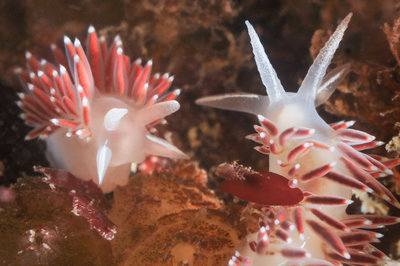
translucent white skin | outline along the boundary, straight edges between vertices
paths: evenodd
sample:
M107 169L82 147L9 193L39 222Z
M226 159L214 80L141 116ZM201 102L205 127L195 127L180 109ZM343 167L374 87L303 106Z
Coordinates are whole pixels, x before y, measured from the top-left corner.
M330 147L330 151L313 148L305 155L291 162L285 167L278 165L278 159L286 164L288 153L295 147L305 142L306 138L298 140L293 140L287 143L279 154L270 154L269 159L270 171L277 173L290 179L288 172L294 165L301 164L297 177L314 169L336 161L333 171L344 174L350 174L340 159L343 155L336 146L337 142L336 138L337 134L317 113L316 107L326 101L349 71L349 65L340 66L326 75L326 71L336 50L351 17L350 13L341 23L322 49L309 70L302 84L297 93L286 93L269 61L262 45L255 31L250 23L246 21L257 66L262 81L267 91L268 96L242 93L226 94L201 98L195 102L204 105L224 109L245 112L264 116L274 124L280 133L289 128L296 127L314 129L315 133L307 139L320 142ZM342 197L351 199L351 189L323 179L316 179L306 183L300 181L299 186L303 191L308 191L314 194ZM304 242L299 236L297 232L293 232L291 236L293 241L291 245L305 248L313 258L325 259L326 244L306 225ZM284 265L291 261L282 256L277 252L267 255L259 255L251 250L248 243L256 239L256 234L248 236L240 246L238 250L243 257L250 257L253 265ZM318 208L327 214L339 220L346 217L345 209L347 205L340 207L328 207ZM281 240L271 239L267 251L279 250L284 245ZM305 212L306 219L316 219L311 213ZM306 259L298 262L305 263Z
M47 149L49 159L57 168L66 169L76 176L84 180L92 180L99 185L105 193L112 191L118 185L125 185L128 181L131 163L141 163L145 158L146 154L158 155L172 158L187 159L187 156L175 147L164 140L151 135L147 130L145 126L155 120L163 118L179 109L179 103L175 101L169 101L155 104L147 108L137 109L133 103L113 95L108 97L104 96L94 97L91 107L90 127L92 135L89 140L72 137L66 138L67 129L58 130L46 139Z
M279 160L286 163L288 153L291 149L304 142L304 140L289 142L279 155L269 154L269 171L276 173L291 179L288 173L289 169L300 163L300 167L297 177L323 165L333 162L337 163L333 170L336 172L348 175L348 171L339 159L342 155L335 146L334 130L319 117L313 106L302 104L300 97L302 97L297 94L292 97L284 99L284 104L280 105L269 106L268 110L269 118L273 117L272 121L278 126L279 132L291 127L301 127L314 128L316 132L311 139L336 148L332 151L328 150L320 150L312 148L311 151L300 158L292 162L287 167L282 167L276 162ZM304 191L308 191L318 195L328 195L346 198L350 200L352 195L352 190L341 185L332 182L326 179L315 179L307 183L299 182L298 186ZM293 231L290 235L292 241L291 246L302 247L312 254L312 258L325 259L326 245L305 223L304 240L300 238L297 231ZM255 240L257 234L248 235L238 250L242 256L251 258L254 265L284 265L292 260L283 257L277 251L273 255L263 256L259 256L250 249L248 243ZM329 207L315 207L338 220L347 217L345 210L347 205L342 206ZM281 240L275 239L270 239L270 244L267 251L280 250L283 245ZM312 220L316 220L313 214L305 210L305 219Z

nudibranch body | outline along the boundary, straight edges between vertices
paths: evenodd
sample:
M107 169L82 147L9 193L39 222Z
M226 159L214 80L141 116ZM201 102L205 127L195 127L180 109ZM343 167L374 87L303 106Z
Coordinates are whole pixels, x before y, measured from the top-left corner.
M256 133L246 137L260 145L254 148L261 153L269 155L269 171L287 178L290 187L299 187L304 192L304 200L290 207L285 201L279 206L268 206L262 209L263 214L260 220L260 230L257 234L249 235L245 241L238 249L240 253L232 258L229 265L331 265L343 262L349 264L377 264L387 257L370 245L381 235L361 228L376 228L380 226L400 222L397 217L357 216L347 215L345 209L351 202L352 189L375 194L399 208L399 203L389 190L379 183L375 178L392 174L390 168L399 163L399 160L390 160L377 156L359 152L382 144L369 134L348 128L355 122L340 122L328 125L317 113L316 107L326 101L349 71L349 65L340 66L326 74L327 69L351 18L350 13L340 24L322 49L310 68L297 93L287 93L283 88L274 70L254 29L249 22L246 21L257 66L262 82L266 88L268 96L240 93L205 97L196 101L200 104L230 110L246 112L257 115L260 125L254 125ZM242 188L236 187L241 194L246 195Z
M44 60L38 61L31 53L27 52L27 71L17 70L26 91L19 94L21 100L17 103L25 112L22 117L28 125L34 128L25 138L29 139L37 137L46 140L49 159L58 168L66 169L79 178L93 181L100 185L104 192L112 191L115 185L126 185L132 163L141 163L147 154L176 158L187 158L187 156L168 142L153 135L149 131L156 124L163 121L166 116L178 110L180 106L175 99L179 94L179 90L168 91L174 76L155 74L151 76L152 60L143 66L140 59L133 62L123 52L122 43L118 35L108 49L104 37L98 38L93 26L89 26L86 52L77 38L73 43L68 37L64 37L65 54L53 44L52 49L57 62L56 66Z

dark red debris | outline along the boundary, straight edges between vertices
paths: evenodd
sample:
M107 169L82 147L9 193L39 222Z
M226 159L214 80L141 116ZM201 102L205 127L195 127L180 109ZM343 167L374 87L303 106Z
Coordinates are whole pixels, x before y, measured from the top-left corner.
M88 201L84 196L80 195L75 191L71 190L69 194L73 197L73 209L72 211L75 215L84 217L88 221L90 228L95 230L104 238L108 240L112 240L116 232L116 225L111 222L107 217L100 209L93 205L93 202Z
M218 167L217 171L217 175L230 179L220 184L220 186L222 191L229 193L247 201L265 205L293 205L303 200L303 192L298 188L291 188L288 184L289 180L282 176L271 172L264 171L258 172L234 163L232 164L223 164ZM236 176L239 178L232 178Z
M35 166L34 171L42 173L46 176L43 181L57 188L69 189L69 195L72 196L73 213L78 216L81 216L85 218L89 224L90 228L95 230L104 238L108 240L112 240L116 232L116 226L107 217L102 211L109 206L109 205L100 188L92 181L82 181L67 171Z
M67 171L43 167L41 166L34 166L34 171L44 174L46 176L43 180L43 182L53 185L58 188L64 188L70 190L74 190L78 193L76 194L85 195L91 199L89 200L94 200L95 205L97 205L102 208L108 209L110 207L102 191L92 180L86 181L77 178L73 175Z

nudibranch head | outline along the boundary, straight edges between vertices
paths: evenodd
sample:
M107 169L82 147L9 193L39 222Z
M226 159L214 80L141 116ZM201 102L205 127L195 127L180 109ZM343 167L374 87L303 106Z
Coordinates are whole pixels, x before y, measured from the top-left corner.
M378 251L370 244L379 236L374 232L362 230L400 222L400 218L371 215L367 216L346 215L345 209L351 202L352 189L375 194L399 208L400 204L390 191L375 178L393 174L390 168L400 163L399 159L391 160L380 156L363 154L362 150L370 149L383 144L372 136L361 131L349 129L355 121L328 124L317 114L316 107L326 101L349 71L349 64L340 66L325 74L353 14L349 14L339 25L313 62L297 93L285 92L276 74L253 27L246 21L257 67L268 96L240 93L205 97L197 100L198 104L230 110L245 112L257 115L260 125L253 126L256 132L245 137L259 144L254 149L269 156L269 171L280 177L265 179L272 174L267 172L264 177L246 173L247 178L223 183L222 189L243 199L265 205L260 211L260 232L248 236L246 241L237 249L241 252L232 258L228 265L248 265L249 261L254 265L330 265L342 263L351 264L379 264L388 257ZM286 200L285 196L276 197L263 194L261 190L270 193L268 186L275 187L288 195ZM299 191L290 189L295 185L303 194L304 198L295 196ZM288 198L292 204L300 201L292 206L288 206ZM281 183L287 179L288 185Z
M302 125L315 121L313 124L321 124L319 116L314 108L325 102L333 92L349 71L350 65L346 64L337 68L325 75L326 71L347 27L352 14L349 14L342 22L321 51L310 68L302 84L297 93L286 92L283 87L265 52L257 34L250 23L246 21L257 66L262 81L267 91L268 96L242 93L236 93L205 97L197 100L196 103L203 105L229 110L245 112L264 116L280 125L283 123L282 128L297 124Z
M187 156L168 142L153 135L149 131L153 126L163 121L166 116L178 110L180 106L175 99L179 94L179 89L168 91L173 79L168 73L151 75L152 60L143 65L140 60L132 61L124 53L121 39L117 35L109 49L104 37L98 37L93 26L89 26L85 51L78 38L73 41L64 36L65 54L54 45L51 46L57 64L53 65L45 60L38 61L31 53L26 52L27 70L18 69L17 72L26 91L18 95L22 99L17 103L24 111L22 117L33 130L27 134L26 139L38 138L46 140L49 158L57 167L69 170L72 174L86 180L91 179L100 185L104 192L110 191L117 185L124 185L127 181L131 163L139 163L145 159L146 154L176 158L187 158Z

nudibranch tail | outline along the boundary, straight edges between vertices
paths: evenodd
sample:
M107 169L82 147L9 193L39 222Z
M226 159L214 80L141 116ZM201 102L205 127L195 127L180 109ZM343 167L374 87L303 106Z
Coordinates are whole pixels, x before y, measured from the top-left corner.
M180 93L179 89L168 91L174 78L168 74L151 74L153 63L151 59L143 66L140 58L133 62L124 52L120 36L115 37L110 47L108 48L104 36L98 37L93 26L89 26L85 50L78 38L73 41L64 35L64 53L53 44L51 47L57 66L43 60L39 61L30 53L26 52L27 70L18 69L17 73L26 91L19 94L21 100L18 105L24 112L22 117L28 125L34 128L25 138L30 139L38 137L47 141L50 158L58 167L68 169L75 175L84 179L95 179L99 185L103 183L110 167L124 166L124 172L130 171L128 166L131 162L140 163L148 153L175 158L188 158L184 154L172 145L153 136L150 136L149 129L163 121L165 117L179 109L179 104L175 99ZM121 175L119 170L112 175ZM112 187L112 183L103 186ZM97 163L96 167L90 166Z

